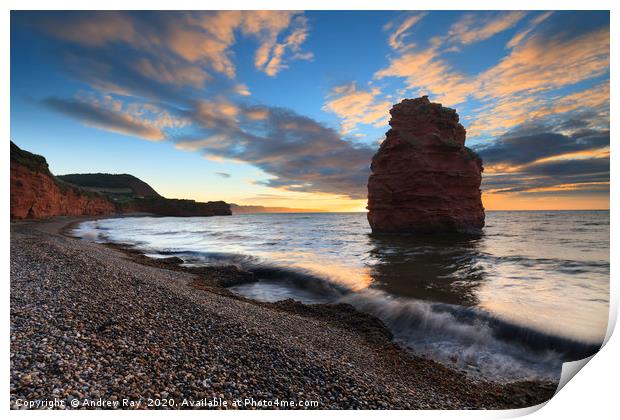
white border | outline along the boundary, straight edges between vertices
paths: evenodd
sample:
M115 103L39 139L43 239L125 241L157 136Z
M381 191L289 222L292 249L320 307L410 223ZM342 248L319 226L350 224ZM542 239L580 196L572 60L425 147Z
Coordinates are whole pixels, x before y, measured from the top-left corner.
M110 0L96 3L72 0L57 0L53 2L41 0L4 0L0 24L3 58L1 62L1 99L4 103L0 117L2 130L5 134L5 143L10 137L9 115L10 97L9 65L10 37L10 10L87 9L156 10L203 9L252 10L256 9L341 10L357 9L368 10L504 10L611 10L611 51L616 43L619 25L618 13L620 2L608 0L542 0L532 1L498 0L450 1L446 0L416 1L392 0L371 1L367 0L347 1L337 0L291 1L275 0L256 2L238 0L216 1L177 0L173 2L158 0L145 1L125 0ZM547 404L529 418L535 419L558 418L609 418L618 412L616 380L619 370L619 363L616 355L620 353L620 343L617 337L609 338L618 314L618 285L617 272L612 264L611 279L610 323L607 336L608 343L577 376L577 380L572 380ZM8 303L9 289L9 199L9 160L8 145L6 142L2 158L4 177L0 185L5 202L0 219L5 221L3 225L2 262L4 298L2 302L2 338L4 342L5 356L1 372L6 388L6 409L8 409L9 383L9 311ZM417 411L413 413L401 411L379 412L364 412L348 411L330 412L330 416L354 419L374 417L410 419L412 415L419 419L456 417L463 418L495 418L514 417L531 413L533 409L520 410L483 412L449 411ZM616 256L618 233L614 223L620 199L613 180L617 173L617 160L612 153L611 162L611 257ZM287 416L291 412L217 413L195 412L175 412L173 416L220 416L268 418ZM619 126L613 113L617 91L615 76L617 69L617 54L611 53L611 133L618 133ZM63 415L59 412L19 412L12 411L12 415L57 417ZM302 418L314 417L322 414L315 412L295 412L295 417ZM125 411L116 413L120 416L142 416L146 414ZM110 412L94 412L88 414L97 417L110 417ZM165 417L168 413L151 411L148 415L152 417ZM68 415L83 415L76 412Z

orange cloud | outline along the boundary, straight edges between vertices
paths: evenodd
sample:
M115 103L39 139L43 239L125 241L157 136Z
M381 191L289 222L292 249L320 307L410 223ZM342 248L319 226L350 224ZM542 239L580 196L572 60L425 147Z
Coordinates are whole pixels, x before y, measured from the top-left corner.
M244 84L237 84L234 89L234 92L242 96L249 96L252 94L251 93L248 87Z
M208 67L231 78L235 76L236 69L232 59L231 48L236 41L235 32L258 40L259 45L255 62L257 68L272 76L286 67L285 54L292 53L286 60L311 59L311 53L301 51L301 45L308 36L307 20L297 12L287 11L248 11L182 12L166 14L164 19L156 25L144 19L121 12L108 12L103 11L72 15L68 17L46 19L41 26L56 37L87 46L102 47L111 43L122 42L134 48L154 54L160 60L166 50L187 62ZM196 86L208 76L195 67L183 67L179 64L177 68L184 71L178 82ZM159 74L144 61L135 65L145 75L152 75L157 81L170 80L168 76ZM277 42L283 36L283 41Z
M507 44L507 48L511 49L515 47L519 44L541 23L554 13L550 11L541 14L531 19L527 27L523 30L515 35Z
M577 160L595 159L608 158L610 155L610 148L608 146L602 148L565 153L553 155L538 159L526 164L520 165L502 163L485 166L485 176L502 175L521 172L540 164L557 161L566 160Z
M573 191L586 190L590 191L595 190L600 190L605 191L609 189L610 183L608 182L586 182L582 183L576 183L562 184L546 187L540 187L528 189L522 192L546 192L569 191Z
M456 71L442 56L444 44L469 44L483 40L512 27L525 16L525 12L511 12L487 18L469 14L452 26L446 35L433 38L428 49L415 51L410 48L402 48L399 56L391 58L388 66L376 72L373 78L400 77L405 79L405 90L414 95L429 94L437 101L453 106L466 101L470 96L484 103L476 112L476 117L468 126L469 138L484 134L499 135L509 128L529 120L586 107L602 107L608 104L609 93L608 82L577 94L559 95L548 97L548 92L605 74L609 69L609 28L603 29L584 34L572 39L559 37L547 38L532 33L534 28L550 16L551 12L541 14L534 17L527 28L515 36L508 44L512 49L509 54L496 65L478 75L465 75ZM393 35L402 35L397 28Z
M284 55L289 50L294 53L293 59L310 60L314 58L313 54L308 52L304 53L301 52L301 46L308 36L308 30L307 19L302 16L299 16L295 19L294 24L295 28L283 43L276 44L271 51L272 52L271 57L263 68L266 74L270 76L274 76L281 70L287 67L284 61Z
M245 115L249 120L256 121L261 121L267 119L269 116L269 110L264 108L252 108L245 110Z
M522 11L513 11L511 12L501 12L495 15L487 13L482 15L470 14L465 15L462 19L452 25L446 37L448 43L467 45L485 40L514 26L525 17L526 12Z
M192 86L198 88L202 88L206 80L211 79L211 76L200 67L174 62L166 62L159 60L154 62L146 58L142 58L135 61L132 66L138 73L147 78L163 83Z
M410 29L423 18L425 17L427 13L420 13L410 16L404 20L389 37L389 44L393 49L397 50L402 48L405 46L404 39L407 34L407 31ZM392 25L388 23L386 29L390 29Z
M237 106L223 99L212 101L199 101L196 107L196 118L199 123L205 127L210 128L221 126L231 126L237 122L237 117L240 111Z
M469 137L475 137L484 133L495 136L499 135L511 128L531 120L538 119L554 115L558 115L574 111L589 109L599 112L602 122L609 121L609 80L591 88L561 96L556 96L549 98L538 94L526 95L510 95L499 98L477 110L475 119L469 124L467 129Z
M380 94L379 89L375 88L369 91L365 90L358 90L354 81L352 84L335 87L328 96L329 100L325 104L323 109L334 113L343 119L342 128L342 132L348 133L355 129L356 125L361 123L366 124L372 124L379 126L387 124L389 117L387 110L392 106L390 102L376 99Z
M477 89L477 83L454 70L439 56L437 48L432 47L423 51L415 51L407 52L398 57L391 60L389 66L376 72L374 76L378 80L387 77L401 77L406 79L407 89L412 90L419 94L432 94L437 101L454 105L462 102Z
M553 104L542 107L534 111L534 117L541 117L549 115L565 113L578 109L588 108L597 109L602 107L606 107L608 112L609 101L610 97L610 91L609 80L608 80L592 88L577 92L558 98L554 98Z
M534 36L512 50L508 56L500 61L500 63L479 76L480 88L477 95L483 98L495 98L526 91L532 93L539 91L554 89L573 84L591 78L605 74L609 69L609 54L610 50L609 29L607 28L582 35L574 39L560 39L556 38L544 39Z

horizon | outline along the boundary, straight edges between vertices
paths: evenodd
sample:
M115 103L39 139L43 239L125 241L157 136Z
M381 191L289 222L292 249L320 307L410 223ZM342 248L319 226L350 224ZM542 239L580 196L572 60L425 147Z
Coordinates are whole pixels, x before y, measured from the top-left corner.
M240 205L324 210L330 212L365 212L368 166L388 126L389 108L400 100L427 94L431 100L456 109L468 133L466 143L484 158L482 193L486 211L609 210L609 12L522 11L486 12L149 12L11 12L11 139L22 148L45 157L54 176L71 173L126 173L138 177L165 197L209 201L222 200Z

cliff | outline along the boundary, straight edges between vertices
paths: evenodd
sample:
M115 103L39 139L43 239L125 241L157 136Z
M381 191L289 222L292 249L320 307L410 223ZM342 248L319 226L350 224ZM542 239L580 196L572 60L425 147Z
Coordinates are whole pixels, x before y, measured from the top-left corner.
M163 198L148 184L133 175L125 174L90 173L86 174L76 174L58 175L57 178L68 183L78 186L84 189L103 193L109 196L151 197Z
M11 141L10 164L10 211L12 219L37 218L44 218L62 215L72 216L89 215L101 215L112 214L116 212L116 206L103 195L83 190L65 183L54 177L49 170L46 160L42 157L23 150Z
M118 202L119 211L124 213L137 212L142 212L165 216L182 217L213 216L222 215L231 215L232 212L229 204L223 201L197 202L193 200L181 199L173 199L150 197L152 198L135 198L128 201Z
M143 212L161 216L177 216L181 217L200 216L231 215L230 205L222 201L197 202L193 200L167 199L158 194L151 186L134 176L127 174L74 174L55 176L51 173L44 157L22 150L11 141L11 219L36 219L57 216L104 215L110 214Z
M427 96L415 99L405 99L391 109L390 129L372 161L371 172L368 183L368 220L374 233L422 233L455 232L478 233L484 225L485 216L480 191L482 161L477 154L465 146L466 131L459 121L459 117L455 110L430 102Z

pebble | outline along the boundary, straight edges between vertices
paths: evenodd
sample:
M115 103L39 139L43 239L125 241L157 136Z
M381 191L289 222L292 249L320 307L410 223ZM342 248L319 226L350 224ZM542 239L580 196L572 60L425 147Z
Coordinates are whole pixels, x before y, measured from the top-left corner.
M377 319L359 313L347 305L305 305L291 300L272 304L255 302L233 296L212 279L232 272L220 269L190 273L167 267L154 267L114 248L67 237L57 232L66 222L16 222L11 224L10 268L11 276L10 401L14 409L17 401L56 397L68 402L70 398L145 401L149 398L173 399L178 403L184 399L219 398L230 401L242 398L318 401L317 409L428 409L513 408L538 404L551 398L557 384L538 382L499 384L472 380L462 374L430 360L415 357L392 342L389 332Z

